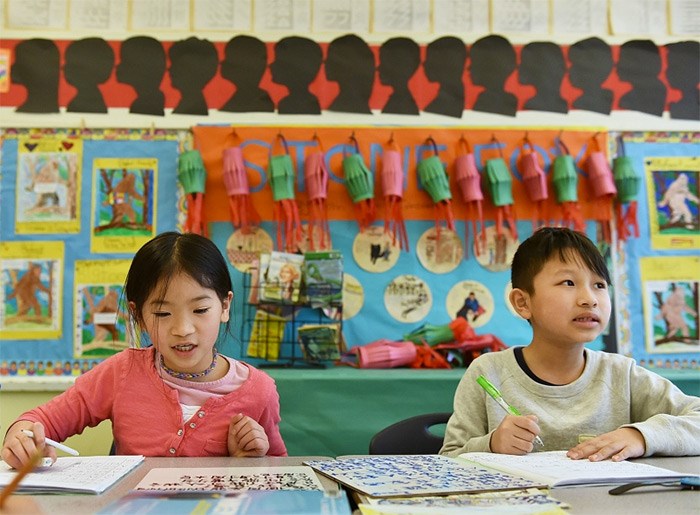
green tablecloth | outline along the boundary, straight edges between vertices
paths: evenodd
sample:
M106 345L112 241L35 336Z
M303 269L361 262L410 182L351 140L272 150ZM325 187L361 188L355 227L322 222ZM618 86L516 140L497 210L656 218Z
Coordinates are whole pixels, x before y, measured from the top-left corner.
M465 369L439 370L408 369L364 370L345 367L324 369L286 368L282 369L268 368L263 369L275 379L280 396L282 420L281 431L290 455L334 456L367 453L370 439L376 432L397 421L418 414L451 410L455 389ZM700 396L700 372L693 370L654 370L672 381L687 394Z

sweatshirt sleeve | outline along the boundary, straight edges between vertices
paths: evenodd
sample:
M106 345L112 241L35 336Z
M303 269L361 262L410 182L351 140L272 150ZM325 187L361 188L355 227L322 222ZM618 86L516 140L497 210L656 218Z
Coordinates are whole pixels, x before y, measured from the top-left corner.
M279 423L281 419L280 413L279 396L276 389L274 387L267 406L262 413L259 422L264 429L268 438L269 445L268 456L287 456L287 451L279 429Z
M628 426L633 427L641 432L646 442L645 456L658 455L678 456L691 455L700 455L700 397L686 395L670 381L655 373L633 364L630 370L631 400L631 422Z
M490 441L491 433L488 429L488 420L483 397L484 393L477 384L476 379L481 372L477 359L467 369L459 383L455 393L453 413L446 426L444 441L440 454L455 457L466 452L490 452Z
M79 434L87 427L94 427L104 420L111 418L112 405L120 368L119 364L122 360L119 354L101 363L89 371L77 377L74 385L44 404L26 412L19 416L17 420L27 420L33 422L39 422L44 426L47 437L61 442L72 436Z

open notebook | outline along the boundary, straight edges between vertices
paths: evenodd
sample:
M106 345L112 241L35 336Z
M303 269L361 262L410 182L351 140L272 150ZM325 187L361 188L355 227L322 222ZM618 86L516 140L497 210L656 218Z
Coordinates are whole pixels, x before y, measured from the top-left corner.
M688 475L662 468L632 461L614 462L610 460L591 462L587 460L573 460L568 458L565 451L534 452L523 456L477 452L461 454L459 458L468 462L549 485L550 487L606 485L642 481L677 480Z
M39 494L46 493L79 493L98 494L103 492L120 480L144 460L144 456L105 456L83 457L59 457L51 467L40 467L23 478L17 490L19 492ZM17 472L5 463L0 461L0 486L5 486L11 482Z

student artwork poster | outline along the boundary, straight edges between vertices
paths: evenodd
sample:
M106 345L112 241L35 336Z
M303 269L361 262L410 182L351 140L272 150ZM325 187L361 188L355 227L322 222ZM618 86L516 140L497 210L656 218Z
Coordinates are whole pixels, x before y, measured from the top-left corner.
M700 357L700 342L698 304L698 294L699 282L691 271L700 269L700 257L656 257L642 259L640 263L642 273L646 340L646 349L649 364L659 364L665 368L688 368L689 361Z
M124 301L123 286L130 262L126 260L100 260L88 261L83 260L75 262L75 286L74 297L75 301L74 314L75 319L74 356L78 358L105 358L129 346L128 333L126 326L126 310L120 303Z
M651 238L652 247L656 249L697 249L700 245L700 157L660 157L645 159L645 167L647 176Z
M158 160L151 158L139 158L119 159L105 158L94 160L93 171L93 200L91 229L91 250L96 253L117 252L133 253L156 234L155 224L157 207Z
M21 234L75 233L80 231L80 199L82 179L82 140L75 138L50 136L46 137L20 137L18 143L18 157L16 179L16 233Z
M0 248L0 339L58 338L61 334L64 249L63 242L2 242Z

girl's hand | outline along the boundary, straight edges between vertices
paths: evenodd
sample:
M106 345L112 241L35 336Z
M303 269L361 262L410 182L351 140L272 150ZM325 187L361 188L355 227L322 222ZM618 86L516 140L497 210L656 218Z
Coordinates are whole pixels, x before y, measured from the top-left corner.
M586 458L590 461L601 461L610 458L616 462L631 458L639 457L644 455L646 449L644 437L637 429L630 427L624 427L601 435L581 443L568 451L567 456L572 459L581 459Z
M491 452L505 454L523 455L532 451L534 447L534 438L540 434L540 429L537 423L537 417L534 415L520 416L507 415L491 436L490 443Z
M45 431L43 425L37 422L22 421L18 421L9 428L4 441L0 456L7 464L16 469L20 469L25 464L30 461L36 449L44 447L44 456L49 456L54 463L57 458L56 452L54 448L45 444ZM34 437L32 438L23 433L22 428L33 432Z
M238 414L231 419L228 434L228 445L229 455L236 457L254 457L265 456L269 449L269 443L268 438L263 428L256 421L249 417L242 414Z

